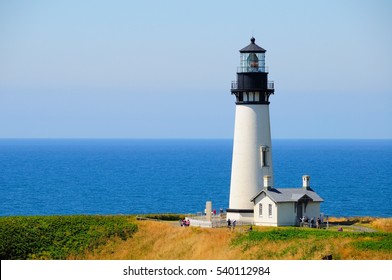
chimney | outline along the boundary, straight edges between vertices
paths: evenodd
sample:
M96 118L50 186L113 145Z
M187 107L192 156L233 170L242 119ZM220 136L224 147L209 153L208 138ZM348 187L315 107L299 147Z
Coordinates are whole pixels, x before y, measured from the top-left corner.
M271 184L271 178L273 178L269 175L265 175L264 177L263 175L264 185L264 189L269 190L271 190L272 189Z
M308 190L310 189L310 176L308 175L303 175L302 177L303 185L303 189Z

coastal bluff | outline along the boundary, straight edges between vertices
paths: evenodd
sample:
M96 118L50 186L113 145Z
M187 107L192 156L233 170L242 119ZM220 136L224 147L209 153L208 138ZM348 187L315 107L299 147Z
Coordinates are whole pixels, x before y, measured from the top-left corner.
M178 221L165 221L143 220L137 221L138 232L125 241L116 241L106 245L86 255L85 259L107 259L174 260L247 260L264 259L287 260L293 259L318 260L328 257L335 259L351 260L392 259L392 218L383 219L371 218L331 218L331 228L323 230L293 227L272 228L268 227L253 227L252 232L248 231L248 226L238 226L233 230L226 227L211 228L195 227L180 227ZM337 231L340 227L344 231Z
M214 228L190 227L180 226L178 218L184 218L186 215L159 214L157 215L145 215L145 219L138 219L133 215L114 215L110 216L92 215L64 216L36 216L0 217L0 255L2 260L13 259L58 259L103 260L253 260L259 259L280 260L320 260L325 258L347 260L392 260L392 218L330 218L330 225L328 229L289 227L272 227L254 226L250 232L248 226L238 225L235 229L224 226Z

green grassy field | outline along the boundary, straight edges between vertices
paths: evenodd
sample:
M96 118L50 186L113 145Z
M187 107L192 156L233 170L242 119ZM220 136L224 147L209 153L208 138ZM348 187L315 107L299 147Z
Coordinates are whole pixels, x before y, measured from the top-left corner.
M241 248L243 252L250 251L253 256L258 259L321 259L329 255L335 259L392 259L392 233L380 232L356 232L347 230L342 232L337 231L337 227L326 230L303 228L279 228L257 231L253 231L239 236L231 242L233 245Z

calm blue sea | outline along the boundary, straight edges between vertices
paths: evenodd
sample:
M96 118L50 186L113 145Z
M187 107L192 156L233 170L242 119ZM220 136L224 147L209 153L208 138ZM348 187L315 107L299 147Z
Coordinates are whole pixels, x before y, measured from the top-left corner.
M30 140L2 139L0 143L0 216L17 215L88 214L105 214L170 213L193 213L204 210L206 200L212 200L214 209L228 208L232 147L232 140ZM311 185L325 200L321 207L324 214L336 216L369 216L392 217L392 140L273 140L273 151L275 187L301 187L303 174L311 175Z

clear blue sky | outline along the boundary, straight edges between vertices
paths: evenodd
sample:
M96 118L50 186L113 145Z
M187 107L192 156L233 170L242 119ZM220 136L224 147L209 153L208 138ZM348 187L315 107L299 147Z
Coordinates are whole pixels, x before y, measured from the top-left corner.
M239 64L239 49L247 45L252 34L256 39L256 43L267 49L266 62L270 71L269 78L275 81L276 93L271 98L270 112L273 138L392 138L392 1L183 1L38 1L0 0L0 138L205 138L233 138L235 108L234 97L230 95L230 85Z

